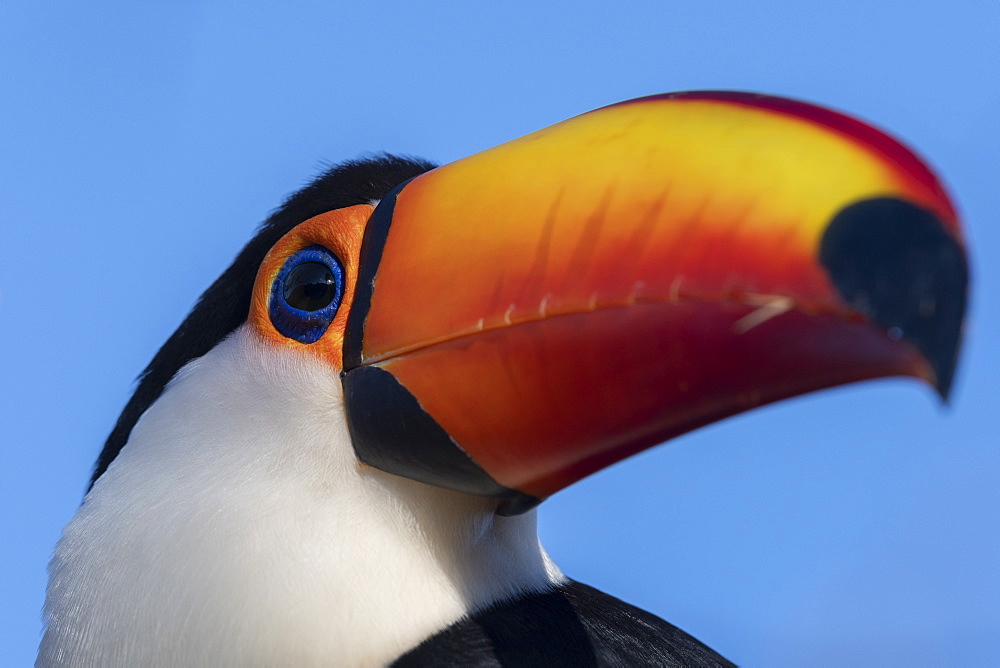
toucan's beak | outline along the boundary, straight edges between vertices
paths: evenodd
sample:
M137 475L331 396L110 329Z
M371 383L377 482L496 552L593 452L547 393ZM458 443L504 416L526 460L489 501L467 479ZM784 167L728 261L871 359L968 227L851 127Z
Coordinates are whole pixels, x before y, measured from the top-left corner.
M424 174L398 188L379 204L367 225L344 347L344 382L354 445L363 461L401 475L505 500L500 512L518 512L604 466L701 425L775 400L842 383L889 375L909 375L928 381L946 396L952 379L965 309L967 268L955 212L934 176L911 152L887 136L853 119L803 103L756 95L706 92L655 96L599 109Z

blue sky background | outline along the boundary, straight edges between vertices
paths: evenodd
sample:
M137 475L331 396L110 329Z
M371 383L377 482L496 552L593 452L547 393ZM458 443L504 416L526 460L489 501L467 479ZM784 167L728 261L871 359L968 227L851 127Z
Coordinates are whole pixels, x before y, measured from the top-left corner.
M438 2L117 2L61 3L6 0L0 4L0 646L0 665L30 664L39 637L46 562L62 526L80 503L92 462L130 392L132 380L271 209L327 163L386 149L448 162L603 104L651 93L697 88L748 89L802 98L849 111L893 131L937 166L966 220L975 276L972 312L952 407L942 410L930 390L909 380L880 381L821 393L727 420L606 470L547 501L540 510L543 541L566 573L664 616L744 666L1000 666L1000 266L995 259L1000 250L1000 2L876 2Z

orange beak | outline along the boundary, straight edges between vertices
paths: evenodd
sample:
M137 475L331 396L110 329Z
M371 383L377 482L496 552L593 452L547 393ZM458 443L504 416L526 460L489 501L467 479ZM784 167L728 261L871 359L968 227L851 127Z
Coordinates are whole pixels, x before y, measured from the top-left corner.
M852 381L905 374L933 383L946 396L953 375L965 309L967 268L955 212L934 176L911 152L887 136L853 119L803 103L757 95L707 92L654 96L602 108L421 175L397 188L379 204L367 224L342 352L346 403L355 449L365 463L428 483L500 498L500 513L517 513L594 471L699 426L782 398Z

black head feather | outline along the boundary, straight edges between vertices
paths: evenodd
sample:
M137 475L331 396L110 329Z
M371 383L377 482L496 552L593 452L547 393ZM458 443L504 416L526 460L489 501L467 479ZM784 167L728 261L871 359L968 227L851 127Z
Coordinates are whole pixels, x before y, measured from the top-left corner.
M386 155L374 159L349 161L331 168L289 198L263 224L256 235L242 250L228 269L203 293L193 310L157 353L139 377L136 389L107 440L95 466L90 485L100 477L122 449L138 419L161 394L165 386L186 363L205 354L247 320L253 286L258 269L265 255L278 240L298 224L324 212L381 199L396 186L406 180L434 168L434 164L425 161Z

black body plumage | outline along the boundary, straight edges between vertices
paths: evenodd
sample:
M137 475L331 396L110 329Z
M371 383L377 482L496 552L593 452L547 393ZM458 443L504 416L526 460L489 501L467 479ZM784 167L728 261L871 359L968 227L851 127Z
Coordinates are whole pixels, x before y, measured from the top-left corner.
M581 583L571 581L549 592L532 594L496 604L439 632L393 663L393 668L411 668L437 666L544 668L647 667L686 667L721 668L735 665L694 638L658 617Z

